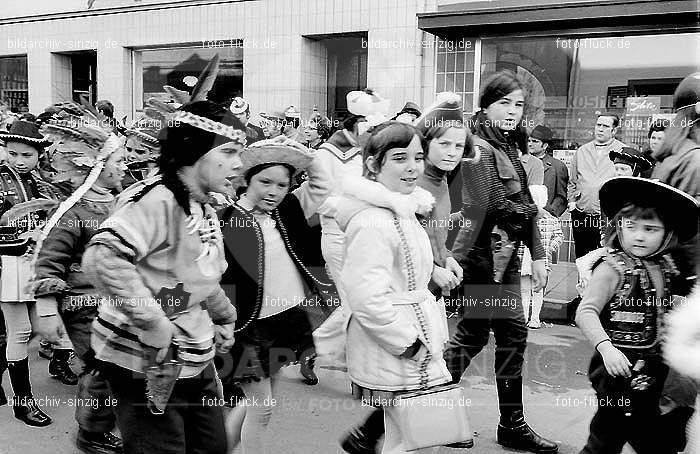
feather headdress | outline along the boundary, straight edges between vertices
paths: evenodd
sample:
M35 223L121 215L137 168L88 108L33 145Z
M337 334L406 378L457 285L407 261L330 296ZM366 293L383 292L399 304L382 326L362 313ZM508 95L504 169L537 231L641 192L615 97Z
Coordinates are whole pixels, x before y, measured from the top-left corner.
M42 127L42 132L55 143L49 148L49 158L55 173L53 183L67 183L76 188L72 195L60 204L45 225L37 242L32 262L33 266L45 239L64 214L74 206L96 182L103 169L108 157L123 146L123 141L115 135L103 116L87 104L64 103L56 106L60 109L50 117Z
M181 105L206 100L208 92L212 89L219 70L219 56L217 53L200 74L191 94L168 85L163 87L165 92L169 94L175 102L169 104L155 98L149 98L144 109L146 120L158 124L162 127L176 126L181 122L204 130L213 133L227 137L235 142L245 145L245 133L231 127L179 109Z

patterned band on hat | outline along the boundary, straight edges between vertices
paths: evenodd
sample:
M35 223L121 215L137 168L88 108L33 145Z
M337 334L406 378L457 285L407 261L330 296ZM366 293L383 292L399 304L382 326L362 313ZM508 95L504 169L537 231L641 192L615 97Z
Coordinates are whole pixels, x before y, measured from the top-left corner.
M154 137L135 129L131 129L133 130L128 130L127 133L128 134L134 135L156 146L160 145L159 144L158 140Z
M203 130L209 132L229 138L235 142L245 146L246 144L246 134L245 132L201 116L196 115L185 111L179 111L174 115L173 120L175 122L182 122Z

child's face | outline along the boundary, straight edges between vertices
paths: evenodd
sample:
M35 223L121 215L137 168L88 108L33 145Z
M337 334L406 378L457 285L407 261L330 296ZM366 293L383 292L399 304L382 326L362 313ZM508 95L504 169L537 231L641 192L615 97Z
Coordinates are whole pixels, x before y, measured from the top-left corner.
M661 245L665 235L665 228L661 220L657 217L650 219L628 218L622 218L621 236L620 240L624 248L636 257L645 257L657 251Z
M23 174L31 172L37 166L39 158L39 151L35 148L27 144L16 142L7 142L7 149L8 163L18 172Z
M627 164L621 163L616 163L614 164L616 176L633 176L633 170L631 166Z

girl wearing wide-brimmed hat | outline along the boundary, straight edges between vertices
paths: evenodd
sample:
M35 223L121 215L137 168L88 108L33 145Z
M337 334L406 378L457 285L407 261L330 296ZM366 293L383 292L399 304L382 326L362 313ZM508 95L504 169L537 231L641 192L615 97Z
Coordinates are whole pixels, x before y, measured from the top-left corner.
M331 188L330 177L313 152L293 140L280 136L274 139L256 142L242 153L242 193L236 204L219 212L228 266L220 284L238 311L236 343L230 354L221 358L221 372L225 390L238 384L252 405L237 405L226 418L230 449L240 443L245 454L265 453L265 441L273 404L273 387L276 376L281 367L292 362L303 361L315 354L310 322L304 306L315 288L330 287L330 280L326 275L320 248L308 222L328 195ZM294 191L289 191L294 175L305 168L309 179Z
M51 423L51 419L37 405L33 398L30 378L27 346L32 332L30 313L34 313L34 297L27 287L31 276L30 261L30 250L34 243L34 233L46 219L46 207L36 209L29 209L15 219L4 219L0 239L0 252L2 259L0 304L7 329L7 348L0 346L0 377L7 366L14 392L13 409L15 417L31 426L45 426ZM9 131L0 132L0 139L7 148L8 165L0 165L0 213L7 214L8 210L35 199L60 199L63 195L57 189L40 178L36 169L44 149L53 143L43 136L34 122L16 119ZM56 351L49 370L67 384L76 384L77 378L68 365L70 343L64 335L62 349ZM6 399L0 389L0 404Z

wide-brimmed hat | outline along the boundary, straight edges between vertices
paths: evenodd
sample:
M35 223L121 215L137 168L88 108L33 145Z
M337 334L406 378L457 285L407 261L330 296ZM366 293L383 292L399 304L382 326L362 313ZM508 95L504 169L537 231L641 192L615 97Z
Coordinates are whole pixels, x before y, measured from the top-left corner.
M622 163L630 165L635 173L639 173L648 170L653 166L653 162L639 150L631 147L624 147L619 150L611 150L609 153L609 159L615 163Z
M625 206L630 203L642 206L652 207L662 213L664 217L670 224L671 229L675 232L681 242L691 239L697 232L697 220L699 204L693 197L669 185L657 181L638 177L620 176L611 179L604 183L599 192L601 212L611 219Z
M542 141L544 143L548 143L552 140L553 136L551 129L543 125L537 125L532 131L530 135L531 138Z
M460 96L452 92L442 92L437 95L436 101L418 118L413 123L416 128L423 134L433 127L437 126L439 127L448 126L463 122L463 110Z
M39 131L38 126L34 123L22 120L15 120L12 124L8 132L0 132L0 140L5 144L8 142L17 142L41 148L46 147L52 144L52 142L44 137Z
M297 172L307 168L311 163L315 155L311 150L301 144L282 135L271 139L256 142L247 147L241 154L241 160L243 164L241 171L241 175L246 176L250 170L260 165L269 164L277 164L289 166Z

